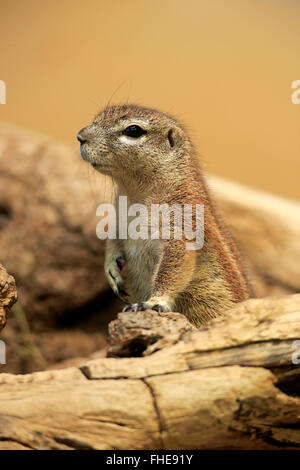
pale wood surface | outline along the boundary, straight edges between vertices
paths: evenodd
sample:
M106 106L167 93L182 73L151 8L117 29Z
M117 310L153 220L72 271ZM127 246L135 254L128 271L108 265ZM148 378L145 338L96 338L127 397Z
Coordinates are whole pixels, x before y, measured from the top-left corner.
M174 345L172 333L171 345L167 346L167 333L170 329L168 314L161 314L161 336L166 334L164 348L144 357L104 358L86 362L82 367L17 376L6 374L0 375L0 448L6 448L7 444L22 448L45 449L140 449L273 448L298 448L300 444L300 411L299 366L292 364L293 340L300 338L300 294L278 298L253 299L239 305L223 318L214 320L210 326L199 331L184 331ZM147 311L147 322L152 315L157 324L157 312ZM139 312L141 322L145 312ZM136 337L142 332L138 326Z

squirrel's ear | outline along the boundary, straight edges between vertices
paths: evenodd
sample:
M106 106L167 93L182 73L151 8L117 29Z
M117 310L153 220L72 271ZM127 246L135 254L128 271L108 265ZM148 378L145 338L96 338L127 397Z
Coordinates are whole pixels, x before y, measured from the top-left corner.
M183 137L178 129L174 128L171 128L168 132L167 137L171 148L180 146L181 145L183 141Z

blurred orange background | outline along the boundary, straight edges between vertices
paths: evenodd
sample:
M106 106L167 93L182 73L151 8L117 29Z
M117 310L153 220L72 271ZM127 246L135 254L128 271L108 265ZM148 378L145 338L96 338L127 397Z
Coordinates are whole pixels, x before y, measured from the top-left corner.
M90 122L94 115L112 98L112 103L132 102L158 108L179 117L188 127L197 147L206 171L275 193L294 198L300 198L300 105L291 104L292 82L300 78L300 2L296 0L157 0L87 0L83 2L78 0L0 0L0 79L7 83L7 104L0 106L0 120L35 130L67 143L75 143L76 131Z

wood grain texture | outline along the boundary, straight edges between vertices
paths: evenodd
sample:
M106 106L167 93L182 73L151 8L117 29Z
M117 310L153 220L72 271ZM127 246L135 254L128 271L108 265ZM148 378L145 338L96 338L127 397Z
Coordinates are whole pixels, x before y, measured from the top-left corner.
M165 317L169 314L162 314L162 335L165 339L164 348L143 357L103 358L86 362L82 367L36 373L25 376L0 375L0 441L3 449L6 444L35 449L199 449L240 448L255 449L300 448L300 393L297 389L299 366L292 364L293 340L300 337L300 294L278 298L253 299L238 305L223 318L214 320L210 326L199 331L184 331L175 342L173 334L169 345ZM289 387L287 393L285 372L294 372L294 390L289 376ZM157 322L157 312L147 311L147 321Z

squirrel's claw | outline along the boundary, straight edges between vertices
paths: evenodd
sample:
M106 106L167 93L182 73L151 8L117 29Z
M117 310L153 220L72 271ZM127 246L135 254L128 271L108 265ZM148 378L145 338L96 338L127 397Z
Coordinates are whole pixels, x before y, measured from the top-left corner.
M158 304L152 305L152 304L146 301L145 302L137 303L130 304L125 306L122 311L125 312L131 312L144 311L150 309L150 310L154 310L160 313L161 312L165 312L169 310L166 305Z
M128 297L128 293L123 289L124 284L124 280L121 273L124 271L125 260L120 256L111 262L113 263L108 264L105 268L106 275L109 283L111 287L115 293L124 302L126 302L126 298Z

